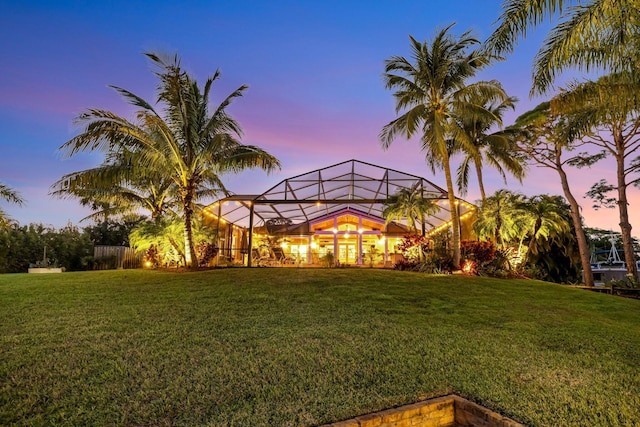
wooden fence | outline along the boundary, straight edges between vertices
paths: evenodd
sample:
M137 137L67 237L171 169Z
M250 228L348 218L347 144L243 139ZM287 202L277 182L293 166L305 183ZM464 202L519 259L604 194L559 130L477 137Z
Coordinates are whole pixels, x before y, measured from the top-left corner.
M93 269L99 270L108 269L124 269L141 268L144 253L136 253L134 249L126 246L106 246L98 245L94 247L94 255L95 263Z

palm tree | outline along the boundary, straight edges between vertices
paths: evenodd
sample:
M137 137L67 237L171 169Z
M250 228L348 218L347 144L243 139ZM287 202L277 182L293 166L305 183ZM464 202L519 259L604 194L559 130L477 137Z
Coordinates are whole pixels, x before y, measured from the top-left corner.
M152 219L157 219L169 212L173 213L177 201L174 182L161 171L148 168L141 167L141 152L114 153L109 152L105 161L97 167L67 174L52 185L50 194L62 198L78 198L82 206L89 206L94 212L80 221L91 219L100 220L106 220L110 217L117 217L135 213L142 209L148 211Z
M24 202L19 193L12 189L8 186L4 184L0 183L0 199L13 204L20 206L24 205ZM11 221L8 215L0 208L0 227L5 228L8 226Z
M424 217L430 215L437 213L440 209L438 205L423 196L423 190L419 181L410 188L403 188L387 199L386 205L382 213L383 216L386 220L385 226L395 220L401 220L406 219L409 230L412 234L417 234L417 230L416 223L420 224L422 234L424 234Z
M467 86L465 82L492 59L489 55L476 50L467 52L470 47L479 43L468 31L456 38L448 33L453 24L438 33L431 43L426 42L422 43L410 36L411 49L413 63L403 57L394 56L385 61L385 72L384 76L386 88L395 90L396 113L407 110L394 120L383 127L380 136L381 146L386 150L398 135L402 135L408 139L419 133L421 146L428 160L442 167L446 180L453 233L453 260L455 268L459 268L460 258L460 234L458 213L455 207L456 201L450 163L450 155L454 148L448 142L454 140L456 134L460 133L460 118L472 111L492 115L483 106L470 103L464 95L471 92L491 93L499 89L495 82L480 82ZM461 145L469 141L460 140Z
M458 138L465 138L469 143L465 145L464 158L457 171L457 181L458 189L464 194L468 185L469 170L472 165L475 169L482 201L486 200L486 195L482 171L484 163L491 165L500 173L506 185L506 171L521 181L525 174L524 160L514 149L514 139L516 133L508 129L502 129L489 133L491 129L497 126L502 126L502 116L507 109L514 109L518 98L508 96L498 82L499 91L490 94L491 98L482 93L470 93L467 98L470 103L483 106L485 110L492 113L488 116L484 110L480 115L473 112L464 115L460 124L462 134L457 135Z
M495 243L497 247L504 249L507 245L516 240L522 241L526 233L525 226L525 219L521 207L525 199L523 195L508 190L502 189L487 198L482 204L479 210L477 219L474 225L474 231L479 238L491 240Z
M486 42L487 49L499 55L512 51L518 39L547 18L560 16L560 21L548 34L534 61L532 92L543 93L550 88L557 74L572 67L589 72L598 69L633 72L637 81L640 59L640 0L585 0L573 5L569 1L557 0L526 1L520 0L506 0L503 4L503 12L498 21L498 26Z
M248 86L243 85L229 95L210 114L209 107L209 97L213 83L221 77L219 71L209 78L201 89L193 78L181 68L179 57L164 58L152 53L146 53L147 57L157 66L159 114L151 104L129 91L118 87L114 87L129 103L140 108L135 123L108 111L96 109L91 109L79 116L76 121L84 126L83 132L66 143L60 148L71 156L80 151L91 150L101 150L107 153L124 149L140 153L139 165L142 169L162 172L173 181L178 197L184 228L185 263L187 267L197 266L192 233L192 223L197 196L210 195L224 188L219 175L229 172L238 172L247 168L259 167L268 172L280 167L279 160L258 147L243 144L238 140L242 132L240 126L227 112L227 108L234 99L241 96Z
M526 230L528 234L529 238L527 257L529 258L531 254L537 254L539 251L538 241L543 238L548 241L558 238L569 231L570 227L566 217L566 205L560 196L540 195L536 195L520 204L520 208L525 214Z

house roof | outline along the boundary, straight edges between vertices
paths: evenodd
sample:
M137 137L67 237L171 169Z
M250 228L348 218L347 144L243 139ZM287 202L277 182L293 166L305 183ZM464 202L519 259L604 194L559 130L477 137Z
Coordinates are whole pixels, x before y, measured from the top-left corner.
M278 222L285 222L290 226L311 222L319 218L347 209L373 217L382 218L386 200L402 189L416 186L421 189L423 198L430 199L437 203L440 208L439 212L424 219L427 228L435 229L450 220L450 210L447 192L427 179L414 175L356 160L349 160L286 179L261 194L232 195L219 200L205 208L205 215L215 218L220 217L225 221L243 227L249 227L251 210L254 216L253 227ZM462 216L476 207L459 198L458 205Z

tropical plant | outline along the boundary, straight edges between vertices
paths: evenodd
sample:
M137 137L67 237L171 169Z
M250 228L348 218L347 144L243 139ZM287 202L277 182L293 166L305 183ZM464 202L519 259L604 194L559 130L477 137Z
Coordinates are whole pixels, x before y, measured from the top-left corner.
M478 212L478 217L474 225L474 231L479 238L493 241L499 249L503 249L510 245L514 241L522 242L526 234L526 219L522 207L525 197L521 194L504 189L502 189L486 199L481 205Z
M574 151L582 147L585 143L570 136L570 125L573 121L569 116L552 114L549 102L545 102L518 117L512 129L516 132L521 132L517 144L517 150L525 154L530 163L556 171L559 176L564 195L569 204L571 216L578 246L583 274L583 279L586 286L594 286L594 280L590 262L590 250L584 229L581 213L581 208L571 190L566 169L567 166L588 166L598 160L601 156L591 156L584 153L577 154L567 157L565 153Z
M331 268L335 266L335 257L332 251L327 251L324 256L321 257L321 260L325 266Z
M195 253L192 227L197 199L226 192L220 176L228 172L238 172L247 168L258 167L268 172L280 167L279 160L258 147L242 144L239 140L241 133L240 125L228 114L227 108L234 99L241 96L248 86L243 85L229 95L210 114L209 101L212 84L221 77L219 71L209 78L201 89L196 82L182 67L178 57L164 58L152 53L146 53L147 57L157 66L159 112L147 101L127 90L117 87L112 87L131 104L139 108L136 123L105 110L91 109L79 116L76 121L84 126L82 133L64 144L61 149L70 156L85 150L101 150L108 154L125 150L137 153L140 170L160 171L173 182L180 205L180 212L184 229L183 244L184 261L187 267L196 267L198 263Z
M585 0L573 3L565 0L542 0L538 1L506 0L503 4L503 12L498 21L497 27L486 43L487 49L498 55L511 52L517 41L548 18L559 17L559 21L549 32L541 48L534 59L532 92L543 93L551 87L557 74L573 67L589 72L595 70L622 71L633 72L637 81L640 61L640 0Z
M566 204L560 196L542 195L536 195L521 203L519 208L524 212L525 230L527 231L529 238L527 257L533 254L537 254L541 252L540 240L543 239L550 241L560 237L570 231L570 226L566 214L567 213Z
M385 61L385 72L384 77L386 88L394 90L397 118L383 127L380 136L381 145L386 150L400 134L409 140L415 135L419 135L421 148L432 168L437 165L443 169L447 187L450 213L453 232L453 261L455 269L460 267L460 233L458 212L455 208L456 200L450 162L450 157L455 148L452 144L468 145L469 141L464 139L456 140L455 135L461 134L460 125L461 119L471 111L494 116L481 105L472 104L466 95L470 93L491 93L500 89L498 82L478 82L472 85L467 85L467 80L475 75L477 71L488 64L493 57L477 50L468 51L471 47L480 43L468 31L457 37L448 33L453 24L438 32L431 42L422 43L410 36L412 62L401 56L394 56Z
M184 235L184 224L179 217L175 216L140 222L134 227L129 237L131 246L138 252L144 252L149 260L149 253L154 253L153 260L157 263L156 267L179 266L186 266L186 256L181 240ZM199 249L196 254L207 255L207 259L203 258L198 260L207 263L211 260L211 242L215 239L216 231L205 226L199 216L195 216L192 225L192 233L195 247Z
M504 112L509 109L514 109L517 98L508 96L500 85L495 92L488 93L480 92L467 94L468 103L484 106L484 110L479 114L474 111L470 111L461 117L460 129L462 133L455 137L467 139L468 143L464 144L465 150L463 150L464 158L457 171L457 185L461 194L465 194L468 186L469 171L472 165L475 170L482 202L486 199L486 195L482 171L485 164L489 164L499 172L506 184L506 172L508 172L521 182L525 174L525 160L514 148L516 133L509 129L502 129L491 131L496 127L501 127Z
M406 220L407 225L411 233L417 234L418 230L416 223L420 225L421 233L424 234L424 220L425 216L432 215L439 211L440 207L430 199L424 197L422 185L418 182L410 188L402 188L387 199L382 215L385 219L385 226L392 222Z
M561 283L572 283L580 280L578 261L580 256L577 250L576 240L568 207L562 198L558 196L551 196L557 200L551 202L557 205L555 214L547 212L548 222L555 222L561 226L552 231L546 236L539 234L535 239L535 248L528 251L526 263L521 267L524 274L533 278ZM538 207L538 211L546 210ZM533 199L541 197L536 195Z
M382 259L382 255L383 255L380 251L375 245L371 245L369 251L367 251L364 255L369 267L373 267L374 264Z
M13 204L20 206L24 205L24 202L19 193L8 186L4 184L0 183L0 199ZM0 208L0 228L6 228L10 225L11 221L9 216Z

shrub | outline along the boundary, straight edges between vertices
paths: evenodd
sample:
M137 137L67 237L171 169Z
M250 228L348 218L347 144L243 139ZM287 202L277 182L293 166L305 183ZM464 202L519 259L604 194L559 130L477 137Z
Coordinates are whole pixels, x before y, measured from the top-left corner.
M396 262L393 268L396 270L405 271L409 271L414 270L418 263L406 260L401 260L397 262Z
M200 266L208 266L213 259L217 256L219 250L214 244L201 241L196 245L195 250L198 261Z
M512 271L510 260L513 256L511 248L506 248L502 249L496 249L493 260L485 264L482 269L478 271L480 275L499 278L505 278L512 277L516 274Z
M468 274L482 274L486 268L496 257L496 249L494 244L489 241L461 241L461 253L462 257L465 261L462 264L463 271Z
M461 253L464 258L472 260L479 264L489 263L495 258L496 248L492 241L461 241Z
M333 252L329 251L321 258L321 259L324 264L328 267L330 268L334 266L335 264L335 258Z
M404 258L410 262L417 263L424 260L424 254L428 252L432 249L433 243L424 236L420 235L405 235L398 246L398 250L403 254Z

